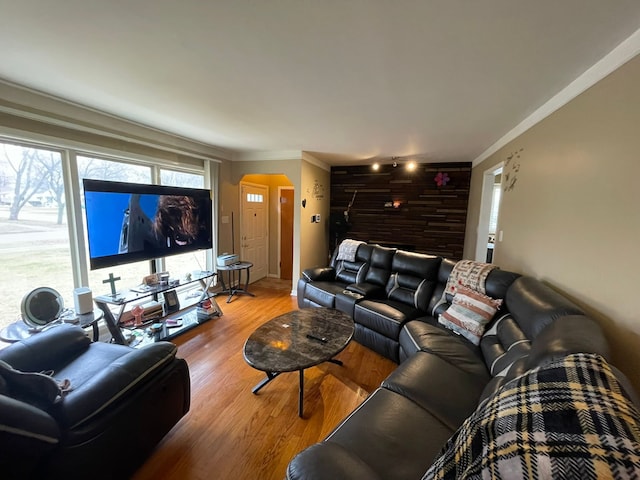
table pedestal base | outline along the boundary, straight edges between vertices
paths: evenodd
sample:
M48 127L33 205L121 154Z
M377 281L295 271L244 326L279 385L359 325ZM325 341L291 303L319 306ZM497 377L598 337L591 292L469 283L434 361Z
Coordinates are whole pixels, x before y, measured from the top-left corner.
M298 414L300 418L303 418L304 385L304 369L302 369L298 371L299 373L299 403ZM266 372L267 377L260 382L252 389L252 393L257 394L263 387L280 374L285 372ZM329 359L328 362L343 366L343 362L339 360L335 359Z

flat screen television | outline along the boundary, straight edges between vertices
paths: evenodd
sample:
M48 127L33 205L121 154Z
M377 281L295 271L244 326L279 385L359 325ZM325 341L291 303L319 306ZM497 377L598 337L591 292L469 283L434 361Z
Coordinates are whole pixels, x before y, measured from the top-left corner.
M211 190L203 189L165 186L84 179L84 204L86 219L90 264L91 270L134 262L154 259L196 250L212 248L212 209Z

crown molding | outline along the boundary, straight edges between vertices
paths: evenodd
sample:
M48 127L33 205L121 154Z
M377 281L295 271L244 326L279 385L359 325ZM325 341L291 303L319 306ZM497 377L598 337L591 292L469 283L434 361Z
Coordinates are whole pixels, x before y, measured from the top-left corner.
M212 145L130 120L33 89L0 78L0 112L18 116L24 118L71 129L103 136L175 153L211 161L227 160L233 157L233 151ZM106 125L110 122L136 129L137 133L124 132L111 126L100 125L101 117ZM91 121L83 120L71 116L64 110L80 112L86 112L93 117ZM46 108L39 108L33 105L40 99L46 101ZM14 97L14 102L8 99Z
M232 161L240 162L245 161L263 161L286 160L300 160L303 156L303 152L300 150L276 150L272 151L249 151L237 152Z
M501 148L562 107L607 76L635 57L640 53L640 28L599 61L588 69L529 116L497 141L471 162L474 167L495 153Z
M302 155L302 159L309 163L314 165L322 169L330 172L331 171L331 167L329 165L322 161L318 159L309 153L303 150Z

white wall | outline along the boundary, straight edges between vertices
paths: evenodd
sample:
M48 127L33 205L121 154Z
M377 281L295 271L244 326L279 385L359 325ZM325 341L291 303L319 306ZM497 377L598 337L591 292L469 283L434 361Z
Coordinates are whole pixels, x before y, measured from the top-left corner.
M500 162L511 160L505 167L503 185L516 178L513 189L503 193L498 229L503 231L503 241L496 244L494 262L502 268L538 277L574 300L602 324L612 344L614 363L626 373L640 391L640 311L637 291L640 286L640 120L640 57L636 57L559 110L508 144L473 169L464 258L473 258L483 171Z

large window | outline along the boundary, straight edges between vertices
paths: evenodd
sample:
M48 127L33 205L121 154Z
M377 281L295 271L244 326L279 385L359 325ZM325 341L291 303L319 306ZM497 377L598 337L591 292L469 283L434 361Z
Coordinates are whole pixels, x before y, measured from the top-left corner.
M150 167L83 156L77 156L78 174L81 183L84 178L88 179L117 181L148 184L152 180ZM139 262L89 271L89 285L95 295L110 293L110 285L104 285L103 281L107 279L111 273L120 278L116 285L116 289L122 289L140 284L143 277L149 274L150 266L148 261ZM83 230L86 232L86 219L83 212L82 221L84 226ZM85 246L86 244L86 234L85 235Z
M180 278L193 271L206 270L206 251L199 250L194 252L167 257L165 260L165 269L169 272L172 277ZM160 179L162 185L197 188L204 188L204 176L185 172L180 172L173 170L162 169L160 172Z
M121 279L115 286L119 290L137 285L150 271L150 262L146 261L91 271L88 263L80 265L79 259L87 252L85 219L82 207L72 208L73 198L83 202L82 182L83 178L140 183L161 183L167 185L203 188L205 184L204 167L192 162L184 172L177 167L165 168L160 160L139 158L131 159L106 157L83 154L73 149L54 146L42 147L0 138L0 263L2 267L3 294L0 300L0 329L22 318L20 309L22 298L33 289L44 286L56 289L63 298L66 306L73 308L73 291L76 287L89 286L95 295L108 293L111 287L103 282L112 273ZM212 268L207 262L206 252L199 252L165 258L164 268L177 277L195 270ZM68 228L83 225L82 229Z
M21 299L35 288L44 286L53 288L61 294L66 305L73 306L73 280L66 212L61 152L0 142L0 263L2 267L2 294L0 298L0 328L20 319Z

